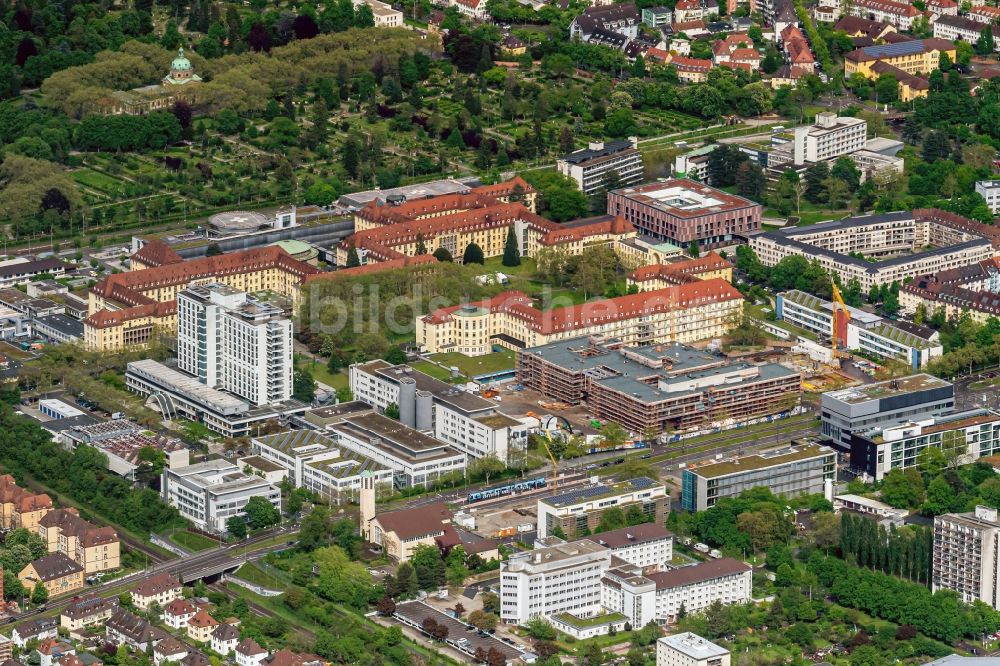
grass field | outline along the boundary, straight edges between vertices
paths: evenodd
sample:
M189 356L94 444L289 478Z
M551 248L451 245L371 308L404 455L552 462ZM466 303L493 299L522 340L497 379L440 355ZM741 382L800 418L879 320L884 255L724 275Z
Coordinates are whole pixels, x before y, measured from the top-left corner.
M513 369L515 362L515 353L510 350L504 350L481 356L471 357L455 352L437 354L430 357L435 361L447 367L456 366L462 374L471 377L479 375Z
M452 378L449 370L428 361L417 361L409 364L415 369L437 379L442 381L451 382ZM466 378L459 378L463 380Z
M270 589L284 589L288 586L287 582L282 580L270 573L265 571L252 562L247 562L238 569L235 574L237 577L254 584Z
M327 385L336 390L344 390L349 388L349 378L347 374L343 372L339 372L335 374L330 373L325 364L317 361L315 364L309 363L302 364L306 367L308 367L313 376L314 380Z
M181 547L189 551L196 552L207 550L219 546L219 542L197 533L182 530L171 533L168 537L169 540Z
M72 173L72 176L75 181L85 186L110 194L117 194L122 187L123 182L115 178L91 169L81 169Z

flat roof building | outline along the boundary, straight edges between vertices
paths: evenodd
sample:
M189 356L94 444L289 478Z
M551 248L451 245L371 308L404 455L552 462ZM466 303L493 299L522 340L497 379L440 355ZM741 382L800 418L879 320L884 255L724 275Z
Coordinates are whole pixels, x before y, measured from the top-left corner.
M608 193L607 212L612 215L621 215L643 233L685 247L695 240L704 248L730 243L737 235L745 235L760 229L762 206L750 200L686 179L672 179L667 181L616 190Z
M656 666L730 666L730 651L695 634L688 632L657 639L656 656Z
M823 393L821 399L822 434L832 439L834 445L849 451L851 442L851 434L900 425L915 419L940 416L952 411L954 407L954 386L946 381L923 373L851 388Z
M801 381L798 373L778 364L751 365L675 343L627 347L619 341L604 342L592 337L571 339L521 351L517 355L517 381L552 399L575 406L585 401L589 412L600 418L616 421L637 435L653 428L656 432L685 430L722 422L741 422L791 409L798 400Z
M670 510L670 498L665 485L646 477L638 477L633 479L607 484L598 484L581 487L537 500L537 537L542 539L552 535L557 528L569 539L577 538L587 530L592 533L599 523L604 510L611 507L620 507L624 513L635 505L653 522L663 525Z
M683 471L681 507L691 512L707 510L724 498L738 497L744 490L760 487L766 488L778 496L793 497L804 494L816 494L824 492L826 480L835 480L837 455L834 450L811 441L798 441L789 446L740 457L725 461L712 462L704 465L690 465Z
M162 480L162 493L164 501L177 508L183 517L189 520L200 529L223 534L227 530L226 521L233 516L244 516L244 508L251 497L262 497L280 510L281 491L276 486L257 476L244 474L235 463L224 460L211 460L176 469L164 469Z
M575 181L582 192L589 196L607 189L609 181L608 174L613 172L617 177L614 181L618 185L630 185L641 181L643 174L643 158L637 147L638 143L637 137L628 137L630 139L604 142L591 142L587 148L573 152L558 159L556 165L558 172Z
M980 194L985 200L990 209L995 215L1000 213L1000 180L983 180L976 182L975 189L976 193Z
M977 506L973 512L945 514L935 517L931 580L932 590L951 590L957 593L963 602L970 603L979 600L996 609L1000 609L1000 586L997 581L997 572L1000 568L1000 552L997 547L1000 536L1000 526L997 509L985 506Z

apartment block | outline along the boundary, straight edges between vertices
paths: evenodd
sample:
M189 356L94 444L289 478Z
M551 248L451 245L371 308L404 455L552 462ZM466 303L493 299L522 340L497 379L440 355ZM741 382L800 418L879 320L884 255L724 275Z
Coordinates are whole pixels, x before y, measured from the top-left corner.
M1000 454L1000 414L984 409L972 409L938 416L916 419L899 425L852 434L850 442L851 453L850 458L852 468L880 481L891 469L904 469L916 467L919 454L928 447L941 449L949 459L953 457L961 464L969 464L981 458Z
M798 290L777 294L775 313L778 319L815 334L820 340L828 340L835 336L838 348L859 351L881 358L897 360L907 363L915 370L943 354L943 348L937 331L902 320L893 321L848 305L846 313L839 307L835 316L832 303Z
M832 439L836 445L846 450L850 447L852 434L900 425L916 419L943 416L954 409L954 387L951 383L927 374L916 374L907 377L892 379L861 386L823 393L821 399L822 434Z
M665 181L617 190L608 193L607 211L609 215L622 216L643 233L684 247L695 240L704 247L730 243L735 236L759 230L762 211L760 204L687 179L673 179Z
M935 517L932 562L932 590L950 590L956 592L963 602L970 603L979 600L995 609L1000 608L1000 587L997 583L1000 566L1000 554L997 549L1000 538L1000 524L996 508L977 506L973 512L956 514L946 514Z
M625 141L591 142L586 149L579 150L559 158L556 165L558 171L576 182L580 190L588 196L608 189L609 175L613 173L613 181L617 186L634 184L640 182L643 176L643 160L639 150L637 137L630 137Z
M922 305L928 312L943 311L947 319L966 315L983 324L991 317L1000 316L1000 259L995 257L956 269L942 271L934 274L919 276L901 288L899 298L902 311L911 315Z
M980 20L982 16L971 15L967 16L945 15L939 16L933 24L933 37L954 41L965 41L973 45L977 43L983 30L989 30L992 39L994 51L1000 51L1000 26L994 23L985 23ZM988 9L998 9L993 6Z
M674 536L658 522L648 522L611 531L598 533L589 538L603 546L609 548L614 556L632 565L643 569L652 568L659 568L672 561Z
M764 265L773 266L786 256L801 256L811 261L815 260L828 272L838 274L844 283L856 278L864 291L894 282L902 284L909 278L964 266L992 258L995 231L980 223L936 209L906 211L851 217L804 227L794 227L757 235L751 238L750 245Z
M225 460L213 460L175 469L163 469L162 492L164 501L178 509L182 515L200 529L218 533L227 532L226 521L234 516L244 516L244 508L251 497L262 497L280 510L280 489L260 477L243 474L237 465Z
M519 291L508 291L486 300L439 309L416 319L416 343L428 353L456 351L473 356L489 353L497 345L517 350L546 345L574 338L597 335L631 344L643 344L675 342L688 343L722 336L728 331L735 314L741 311L743 301L740 292L722 278L683 280L656 290L543 310L537 307L530 297Z
M76 508L66 508L49 511L38 523L38 535L46 545L49 553L61 552L82 566L86 575L120 568L120 545L118 535L113 527L99 527L79 517Z
M633 507L638 507L651 521L661 525L665 522L670 510L670 497L664 485L646 477L637 478L616 483L585 486L537 500L537 538L543 539L553 535L553 531L559 528L567 538L574 539L594 530L599 523L604 510L616 506L626 513Z
M871 20L889 23L899 30L909 30L912 26L913 20L920 15L920 11L908 3L898 2L891 0L856 0L849 4L849 11L851 15Z
M518 382L541 393L549 399L575 405L586 403L588 412L599 418L614 421L640 436L646 432L676 432L743 422L788 410L797 403L801 388L800 374L778 364L749 364L676 343L629 347L617 341L605 342L598 338L590 337L562 341L518 351L516 373Z
M255 405L266 405L289 400L292 394L292 324L282 309L221 283L209 283L189 287L177 294L177 360L179 369L192 375L207 386L227 391Z
M545 617L560 613L570 613L577 616L587 616L597 613L601 606L601 576L611 567L611 551L593 541L585 539L577 541L515 554L501 564L500 583L500 620L510 624L522 624L536 617Z
M656 666L730 666L731 660L730 651L699 636L689 632L658 638L656 648Z

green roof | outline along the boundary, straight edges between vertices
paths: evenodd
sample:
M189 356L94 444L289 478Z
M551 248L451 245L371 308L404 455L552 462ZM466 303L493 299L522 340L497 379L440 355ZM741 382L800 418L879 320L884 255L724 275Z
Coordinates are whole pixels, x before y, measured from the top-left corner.
M704 478L715 478L737 473L751 471L793 463L826 455L835 455L831 449L817 444L808 444L779 449L775 451L750 455L732 460L708 464L691 469L693 473Z
M623 614L616 612L613 612L589 618L580 618L569 613L563 613L553 616L554 619L579 629L597 627L609 624L621 622L627 619Z

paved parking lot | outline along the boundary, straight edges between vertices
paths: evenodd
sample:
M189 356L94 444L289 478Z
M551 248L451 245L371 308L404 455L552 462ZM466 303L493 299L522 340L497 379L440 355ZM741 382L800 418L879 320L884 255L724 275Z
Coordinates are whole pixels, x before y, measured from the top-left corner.
M418 629L422 629L422 623L428 617L433 618L435 622L448 628L448 635L446 641L456 647L457 641L464 638L468 640L468 644L461 649L472 656L481 646L486 652L493 648L501 652L508 661L519 658L522 654L519 650L492 636L482 636L472 627L432 607L421 601L408 601L397 605L395 615L397 619Z

